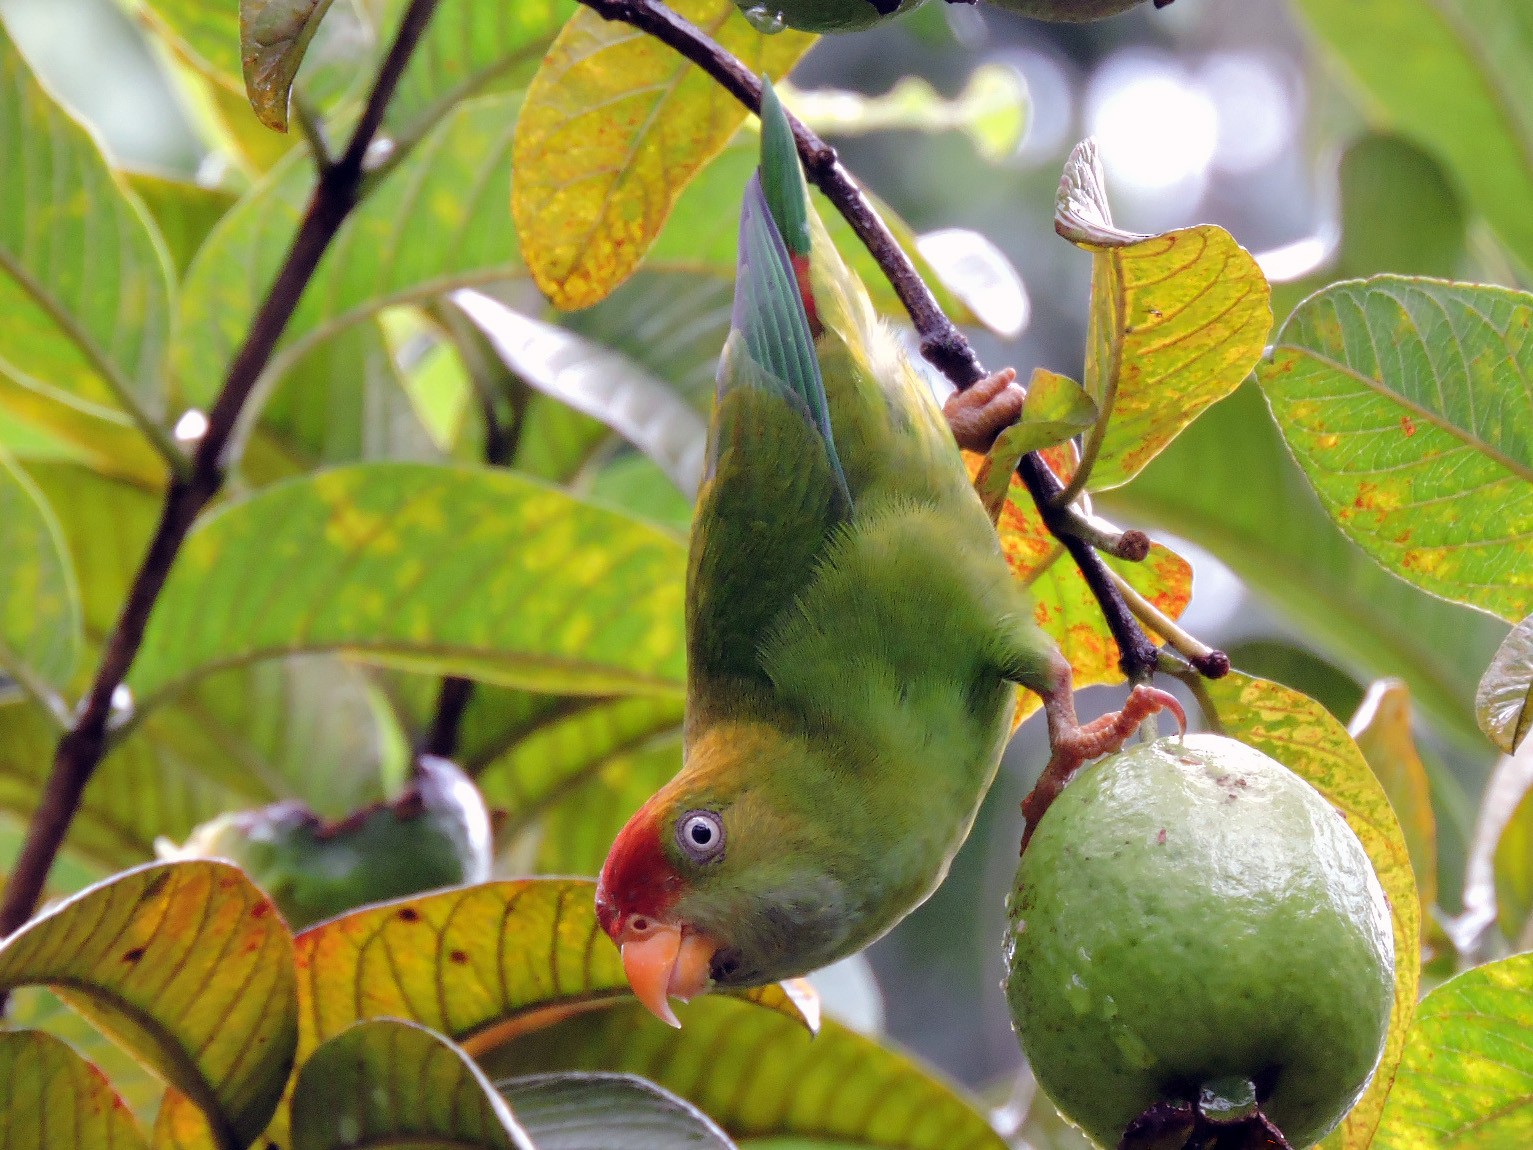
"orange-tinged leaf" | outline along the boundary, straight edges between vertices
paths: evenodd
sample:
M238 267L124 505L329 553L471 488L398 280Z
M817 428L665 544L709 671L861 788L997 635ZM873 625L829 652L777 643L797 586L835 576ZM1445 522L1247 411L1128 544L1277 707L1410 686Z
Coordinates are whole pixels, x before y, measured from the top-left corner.
M453 1039L475 1055L557 1018L631 996L618 951L601 931L594 913L595 882L582 879L538 878L495 882L420 896L366 908L316 926L296 937L300 1058L360 1019L387 1016L419 1022ZM750 994L758 1001L805 1024L805 1017L781 988L773 986Z
M1408 847L1383 787L1340 722L1315 701L1280 684L1232 672L1224 678L1203 684L1200 695L1216 713L1205 716L1224 734L1268 754L1305 779L1342 813L1365 849L1391 906L1395 953L1395 999L1384 1053L1367 1091L1338 1128L1321 1144L1329 1150L1364 1150L1370 1143L1398 1067L1417 999L1420 961L1420 909Z
M194 1104L174 1088L168 1088L162 1099L153 1130L151 1141L151 1150L219 1150L217 1141L206 1118Z
M888 1150L1003 1150L1006 1146L976 1103L936 1073L903 1053L831 1021L813 1041L787 1017L750 1008L734 998L707 996L677 1009L681 1030L666 1028L634 1003L569 1020L508 1045L486 1059L485 1068L494 1078L558 1070L598 1070L636 1072L696 1106L737 1139L793 1139L793 1145L884 1148Z
M0 1150L75 1150L79 1147L130 1150L146 1144L125 1103L113 1092L104 1075L59 1039L42 1031L0 1032Z
M1225 230L1208 224L1150 236L1124 232L1113 225L1094 143L1090 139L1077 146L1067 163L1056 206L1056 231L1094 255L1084 389L1109 417L1091 472L1090 487L1101 490L1125 484L1208 406L1229 394L1256 367L1271 327L1270 288L1254 259Z
M627 25L582 9L565 25L528 90L514 140L512 208L525 259L540 288L559 308L576 309L597 303L637 268L690 178L724 148L747 115L735 99L699 69L659 41ZM670 7L706 32L756 73L782 78L816 38L793 30L767 37L754 30L730 0L672 0Z
M1349 724L1349 732L1385 789L1406 840L1414 870L1424 917L1436 902L1436 825L1426 768L1419 755L1412 731L1412 708L1409 687L1400 679L1383 679L1372 684Z
M1021 479L1013 474L997 525L1004 553L1018 579L1027 585L1032 595L1036 622L1057 644L1073 668L1075 687L1124 682L1119 663L1120 653L1095 598L1070 555L1046 527ZM1178 618L1191 600L1192 566L1165 546L1155 542L1145 560L1137 563L1103 556L1106 563L1171 620ZM1056 472L1068 472L1073 464L1073 448L1067 446L1042 453ZM1019 690L1018 722L1036 710L1040 702L1032 692ZM983 457L965 454L972 475L983 465Z
M0 945L0 993L25 985L46 985L155 1069L206 1113L221 1148L245 1147L261 1132L275 1109L291 1065L296 1038L296 1000L289 931L270 902L237 867L219 860L151 864L130 870L80 893L27 924Z

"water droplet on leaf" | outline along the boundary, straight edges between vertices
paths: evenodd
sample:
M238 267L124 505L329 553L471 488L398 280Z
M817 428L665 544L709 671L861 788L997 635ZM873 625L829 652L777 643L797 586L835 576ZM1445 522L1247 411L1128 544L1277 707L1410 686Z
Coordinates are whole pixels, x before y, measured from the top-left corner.
M743 14L752 27L764 35L774 35L783 31L786 26L786 20L783 12L766 4L757 4L743 10Z

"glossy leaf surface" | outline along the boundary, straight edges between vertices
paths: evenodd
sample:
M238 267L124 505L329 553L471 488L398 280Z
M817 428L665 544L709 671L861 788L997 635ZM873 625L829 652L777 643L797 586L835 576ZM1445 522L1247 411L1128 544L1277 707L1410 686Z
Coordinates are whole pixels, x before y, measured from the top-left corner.
M159 601L129 682L140 698L152 697L201 670L306 650L342 650L379 663L462 673L543 691L673 693L682 685L682 545L667 534L508 472L374 463L335 469L278 486L207 519L192 533Z
M714 1121L679 1097L636 1075L595 1072L569 1072L532 1075L500 1081L498 1087L539 1150L606 1150L618 1144L626 1150L734 1150L734 1145Z
M634 28L582 9L564 26L530 88L516 134L512 207L527 263L540 288L559 307L570 310L595 304L637 269L690 177L724 148L747 115L734 97L673 50ZM740 59L753 74L781 78L813 43L814 37L793 30L767 37L750 26L731 0L677 0L673 8Z
M1514 1150L1533 1141L1533 1053L1528 1044L1528 1019L1533 1016L1533 953L1524 953L1467 971L1432 991L1419 1006L1396 1081L1373 1145L1379 1150L1436 1150L1451 1147L1467 1150Z
M1533 403L1525 384L1533 369L1533 296L1493 287L1383 276L1333 285L1308 300L1287 320L1257 375L1278 424L1330 515L1346 534L1383 565L1423 589L1516 620L1533 611Z
M1512 754L1517 750L1533 725L1533 615L1521 621L1502 642L1480 682L1475 699L1475 714L1482 731L1503 753Z
M296 1003L290 933L266 897L235 867L217 860L144 866L92 887L31 921L0 945L0 993L16 986L46 984L147 1062L204 1110L224 1148L247 1146L263 1128L275 1109L290 1067L296 1039Z
M1394 1078L1416 1003L1420 964L1420 907L1408 847L1383 787L1340 722L1312 700L1280 684L1232 672L1223 678L1206 684L1204 690L1216 713L1207 717L1228 735L1274 758L1309 783L1340 811L1363 845L1389 902L1394 930L1395 996L1384 1053L1368 1089L1341 1125L1321 1144L1331 1150L1362 1150L1368 1146Z

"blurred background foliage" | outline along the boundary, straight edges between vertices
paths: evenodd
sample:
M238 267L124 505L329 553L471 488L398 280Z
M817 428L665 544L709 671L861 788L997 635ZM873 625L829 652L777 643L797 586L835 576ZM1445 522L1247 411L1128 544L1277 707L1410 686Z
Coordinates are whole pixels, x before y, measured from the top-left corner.
M1256 255L1274 286L1277 323L1308 292L1335 279L1389 270L1517 284L1519 268L1466 206L1457 180L1422 145L1400 137L1304 29L1286 0L1183 0L1095 25L1040 25L995 9L934 3L871 33L822 39L793 74L790 101L821 127L857 174L923 236L934 263L956 255L937 229L971 228L996 244L1022 278L992 327L1022 330L1014 341L980 333L976 346L984 362L1080 374L1091 261L1053 234L1053 196L1066 153L1085 134L1098 138L1120 226L1147 233L1204 221L1220 224ZM1098 500L1118 520L1152 526L1195 563L1195 595L1182 625L1230 653L1237 666L1306 691L1346 722L1381 673L1409 680L1437 819L1437 892L1445 916L1460 916L1477 805L1495 761L1468 707L1474 684L1507 627L1490 617L1428 597L1385 574L1332 526L1291 459L1250 383L1191 427L1135 482ZM867 957L820 977L829 1008L865 1028L880 1029L958 1078L1003 1100L1020 1058L1000 989L1003 903L1015 866L1020 800L1045 756L1041 723L1023 729L947 884ZM146 176L134 185L153 207L156 173L238 193L251 184L252 171L209 143L206 108L175 88L131 5L102 0L0 0L0 14L45 82L95 128L115 161ZM717 330L702 323L690 348L673 319L723 313L728 296L647 272L601 307L557 320L568 330L616 346L694 399L707 395ZM434 441L419 446L478 456L463 386L436 386L465 369L407 313L387 314L381 331ZM584 490L684 532L689 502L648 458L612 442L577 478ZM467 727L465 757L497 768L480 779L488 800L542 785L517 763L541 729L535 700L497 710L499 729ZM584 869L598 862L623 812L588 820L518 840L500 865ZM561 480L604 431L533 404L518 465ZM287 428L280 447L307 444L303 461L254 440L246 469L274 476L346 453L297 407L285 418L280 395L266 421ZM355 687L348 704L364 712L384 706L423 725L434 700L430 680L398 674ZM627 771L617 759L590 793L608 803L641 799L655 770ZM376 745L344 752L398 782L410 722ZM673 731L676 715L638 712L607 720L628 733ZM49 451L31 428L0 428L35 461ZM336 814L347 810L375 784L335 783ZM56 505L69 505L66 474L35 470ZM1116 706L1118 693L1096 687L1082 701L1087 715ZM201 239L191 221L187 237L167 237L181 263ZM234 805L266 800L269 791L231 785ZM55 876L64 889L92 873L75 862ZM631 753L672 763L674 740ZM302 695L301 680L263 687L289 701ZM0 823L0 861L10 857L16 827ZM216 678L205 692L204 715L220 705ZM228 203L210 192L210 221ZM1040 1145L1066 1133L1033 1130ZM371 433L388 436L386 412ZM86 618L88 635L109 620Z

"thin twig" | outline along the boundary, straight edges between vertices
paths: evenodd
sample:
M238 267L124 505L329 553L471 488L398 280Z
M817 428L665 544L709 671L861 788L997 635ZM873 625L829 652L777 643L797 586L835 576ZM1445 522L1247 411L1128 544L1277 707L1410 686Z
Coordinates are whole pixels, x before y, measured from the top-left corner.
M1128 583L1121 575L1109 568L1109 576L1130 609L1144 627L1160 636L1175 651L1182 655L1200 675L1211 679L1221 678L1231 669L1227 654L1203 643L1182 628Z
M155 532L129 591L89 691L71 727L58 743L51 772L0 905L0 939L14 931L31 916L85 789L107 748L113 697L123 683L142 642L147 621L191 526L224 485L227 451L241 415L321 258L358 200L364 176L364 161L400 78L437 4L437 0L412 0L377 75L359 121L343 154L320 175L285 259L229 370L187 474L172 476Z
M922 355L960 389L973 385L987 374L965 336L944 312L919 272L831 147L795 117L788 116L807 175L843 215L879 265L907 311L918 334ZM1156 666L1156 650L1110 581L1105 563L1087 538L1091 534L1074 508L1054 506L1063 485L1038 454L1025 455L1016 468L1049 530L1068 548L1100 607L1120 651L1120 668L1133 683L1146 681ZM760 114L760 81L743 63L684 18L654 0L578 0L603 18L628 24L664 42L699 67L752 112Z

